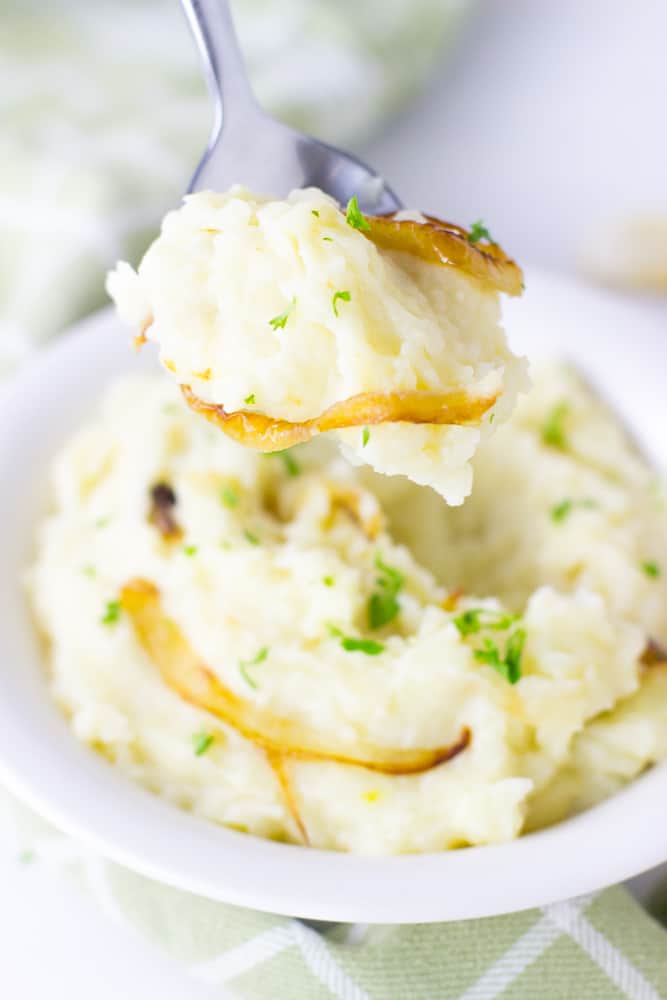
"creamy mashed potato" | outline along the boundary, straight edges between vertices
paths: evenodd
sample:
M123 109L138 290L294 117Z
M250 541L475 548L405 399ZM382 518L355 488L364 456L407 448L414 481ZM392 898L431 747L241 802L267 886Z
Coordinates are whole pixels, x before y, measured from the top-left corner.
M208 192L187 196L183 207L166 215L160 233L136 271L122 262L108 278L108 289L124 321L158 345L163 365L179 383L190 387L199 399L224 406L226 412L247 411L293 422L313 419L335 404L363 393L468 391L475 397L499 398L490 410L465 426L397 423L335 431L350 461L367 463L385 474L405 474L417 483L431 485L452 504L460 504L471 489L471 459L481 439L510 414L520 389L528 387L524 362L510 353L500 322L499 292L459 267L437 265L403 252L378 248L361 230L349 224L335 201L316 189L296 190L284 201L261 199L238 187L225 194Z
M187 409L175 385L160 378L133 377L115 384L96 416L63 449L53 464L54 509L40 526L37 554L29 573L29 591L39 625L50 641L51 688L77 734L139 783L198 815L263 836L367 853L423 851L499 842L565 816L609 793L666 754L667 668L642 663L649 638L667 643L667 533L665 513L646 467L590 392L564 368L539 374L536 388L504 430L476 457L476 488L463 510L451 510L431 491L353 467L321 440L280 455L263 456L229 441ZM316 733L324 754L276 754L258 734L248 739L216 713L187 701L165 674L123 595L131 580L157 588L163 631L175 629L196 660L245 712L289 722L295 732ZM383 760L450 746L451 759L404 774L339 762L332 755L363 758L371 746Z

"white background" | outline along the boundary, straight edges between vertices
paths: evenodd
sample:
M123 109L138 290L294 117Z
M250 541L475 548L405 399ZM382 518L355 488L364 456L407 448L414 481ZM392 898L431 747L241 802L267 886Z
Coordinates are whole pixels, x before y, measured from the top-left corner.
M376 142L359 151L385 174L405 201L465 224L481 217L519 260L574 272L582 239L613 219L640 211L667 213L667 135L664 102L667 91L667 3L656 0L487 0L459 50L429 93ZM180 966L127 929L116 925L88 898L57 880L40 861L26 865L16 861L21 845L0 834L0 938L4 943L1 995L22 1000L113 1000L145 1000L159 995L161 1000L221 998L222 990L194 983ZM637 302L637 308L664 309L662 304Z

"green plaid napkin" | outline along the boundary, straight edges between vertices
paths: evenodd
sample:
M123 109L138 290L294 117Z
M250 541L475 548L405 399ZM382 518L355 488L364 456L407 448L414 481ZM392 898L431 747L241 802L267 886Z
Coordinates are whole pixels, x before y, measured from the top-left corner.
M0 799L0 818L13 827L18 863L66 873L91 892L107 914L138 929L184 963L194 976L225 988L225 995L250 1000L452 1000L617 1000L665 1000L667 996L667 932L620 887L508 916L452 923L406 926L334 925L319 932L296 920L225 905L170 888L106 861L62 834L6 796Z
M0 372L28 356L44 340L103 301L103 272L119 257L136 258L165 210L177 200L208 132L209 112L191 44L173 0L81 0L49 5L33 0L4 0L0 17L0 60L4 68L0 100ZM226 986L227 994L252 1000L437 1000L632 998L636 1000L667 998L667 933L620 888L512 916L459 923L402 927L354 925L315 930L295 920L230 907L163 886L106 861L43 822L8 796L0 793L0 821L14 831L17 863L59 870L89 889L105 910L160 943L201 978ZM447 40L452 40L468 0L238 0L235 7L258 94L275 113L333 142L364 136L423 80Z

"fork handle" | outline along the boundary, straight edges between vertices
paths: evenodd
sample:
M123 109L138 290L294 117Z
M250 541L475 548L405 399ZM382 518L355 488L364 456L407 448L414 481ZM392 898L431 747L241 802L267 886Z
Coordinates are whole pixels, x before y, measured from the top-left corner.
M195 40L204 66L207 83L214 103L214 122L211 143L215 140L223 125L242 121L259 113L259 108L249 83L242 54L238 42L228 0L180 0Z

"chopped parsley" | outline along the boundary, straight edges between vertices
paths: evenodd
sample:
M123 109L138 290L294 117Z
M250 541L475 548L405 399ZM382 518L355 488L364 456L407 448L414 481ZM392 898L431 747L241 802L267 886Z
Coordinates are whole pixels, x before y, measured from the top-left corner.
M484 638L482 648L474 651L474 657L479 662L489 665L511 684L516 684L521 676L521 662L526 633L524 629L517 629L509 638L506 645L504 655L501 654L497 644L488 638Z
M239 664L239 670L244 679L252 688L256 689L258 685L255 680L247 670L252 667L257 665L265 661L269 654L269 647L262 647L252 659L248 660L241 660Z
M244 529L243 534L246 540L251 544L256 546L260 545L260 540L258 536L254 533L248 529Z
M104 613L100 620L102 624L109 625L114 624L119 620L121 611L120 601L116 600L112 600L107 602Z
M96 575L96 570L93 565L87 564L82 567L82 573L86 576L93 579Z
M575 507L592 509L597 506L594 500L590 499L576 499L566 498L551 508L550 515L553 521L559 523L563 521L568 517Z
M224 505L229 508L234 508L238 506L240 499L238 492L230 486L224 486L221 491L221 500Z
M312 211L311 209L311 214L317 218L321 217L320 216L320 214L318 210L313 209Z
M99 529L106 527L109 523L110 519L109 516L104 516L96 519L95 523L95 527Z
M658 563L654 561L644 561L640 566L647 577L655 579L661 577L661 569Z
M32 863L35 859L35 851L27 849L20 852L18 856L18 861L22 864L28 864Z
M269 325L276 331L284 328L290 315L296 304L296 297L293 297L290 303L282 313L269 320Z
M183 551L186 556L191 557L197 554L198 549L198 545L190 544L183 547Z
M333 587L335 583L335 580L333 576L328 575L324 576L322 581L326 587Z
M252 405L256 403L256 398L254 393L250 394L244 398L244 404L248 405Z
M518 628L509 634L505 642L503 654L497 642L487 635L480 636L481 644L472 651L476 661L490 666L494 669L510 683L514 684L521 678L521 660L526 634L524 629ZM518 619L517 614L485 608L470 608L451 620L463 637L477 635L488 630L503 631L510 629Z
M481 219L472 223L469 232L468 238L470 243L476 243L483 239L491 243L495 243L488 229Z
M339 628L332 624L328 624L327 627L330 635L334 638L340 639L341 647L347 651L356 651L365 653L367 655L377 655L384 651L384 645L372 639L365 639L356 637L346 636Z
M195 755L200 756L206 752L214 742L214 738L213 734L202 731L192 735L192 742Z
M466 610L452 620L463 637L473 634L476 634L485 629L500 630L508 629L517 619L517 615L507 612L484 608L472 608Z
M287 474L291 477L297 477L301 472L301 467L300 465L294 456L291 449L286 449L279 452L275 452L274 455L282 461L285 467Z
M375 566L379 572L376 578L376 589L369 598L367 610L368 624L371 629L378 629L394 620L400 611L398 596L404 585L404 577L398 570L384 563L380 555L376 553Z
M338 317L339 315L337 307L337 301L339 300L347 302L351 302L351 295L350 291L344 290L335 292L332 299L332 305L335 316Z
M328 242L333 242L333 238L332 238L328 236L324 236L323 235L322 240Z
M543 442L548 445L562 450L566 448L568 443L566 433L564 427L564 422L569 412L569 407L567 403L563 401L555 405L542 426L541 434Z
M341 640L341 645L344 650L349 651L356 651L361 652L367 655L378 655L384 651L385 646L375 640L343 636Z
M366 447L370 439L370 431L368 427L364 427L362 431L362 448Z
M357 197L353 195L348 202L346 212L346 222L352 227L361 231L370 231L371 227L369 223L360 210Z
M574 501L570 499L564 499L564 500L555 505L551 510L551 517L554 522L559 523L566 519L571 512L574 505Z

